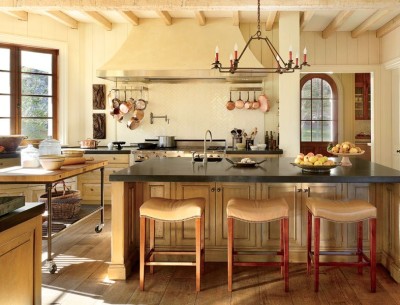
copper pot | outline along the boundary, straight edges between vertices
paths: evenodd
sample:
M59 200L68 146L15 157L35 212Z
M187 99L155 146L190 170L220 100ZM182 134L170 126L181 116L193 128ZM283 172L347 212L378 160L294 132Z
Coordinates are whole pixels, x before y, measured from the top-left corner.
M227 102L226 107L228 110L232 110L235 109L235 102L233 102L231 96L231 91L230 94L230 100Z
M88 139L80 141L80 147L86 149L96 149L98 144L100 141L95 140L91 139Z
M242 109L244 106L244 102L241 98L241 92L239 92L239 98L235 103L235 107L239 109Z

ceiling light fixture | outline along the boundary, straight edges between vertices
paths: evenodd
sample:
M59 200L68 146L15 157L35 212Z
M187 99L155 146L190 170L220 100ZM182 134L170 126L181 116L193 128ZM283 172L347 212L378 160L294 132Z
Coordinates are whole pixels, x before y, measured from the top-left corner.
M307 50L308 49L304 48L303 55L303 62L299 65L299 56L297 52L294 60L293 61L292 48L290 45L289 52L289 59L286 63L281 56L267 37L262 37L260 27L260 0L258 0L257 15L257 33L251 36L240 55L238 57L238 48L236 43L234 49L234 57L231 53L230 58L230 67L224 67L219 60L219 49L217 45L215 52L215 61L212 65L212 69L218 69L222 73L232 73L230 74L239 73L281 73L279 74L288 73L292 73L296 70L301 70L303 66L310 66L307 62ZM276 63L275 67L254 68L246 67L239 67L239 62L245 52L253 40L264 40L268 46L268 47L274 58Z

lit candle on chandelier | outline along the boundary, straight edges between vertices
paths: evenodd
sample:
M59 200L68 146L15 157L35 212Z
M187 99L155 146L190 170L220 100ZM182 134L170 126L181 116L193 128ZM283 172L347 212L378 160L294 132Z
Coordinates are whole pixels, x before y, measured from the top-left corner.
M290 45L289 50L289 60L292 60L292 45Z
M215 51L215 62L218 62L219 58L219 50L218 46L216 46Z
M296 52L295 63L296 66L298 66L299 58L299 54L300 53Z
M234 48L234 59L236 60L238 56L238 47L237 43L235 43Z
M304 57L303 62L307 62L307 51L306 46L303 51Z
M230 54L230 66L233 67L233 56L234 55Z

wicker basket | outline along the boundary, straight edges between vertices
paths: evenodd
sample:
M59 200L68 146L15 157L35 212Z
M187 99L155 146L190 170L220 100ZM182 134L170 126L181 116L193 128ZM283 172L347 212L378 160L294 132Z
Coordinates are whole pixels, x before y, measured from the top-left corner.
M63 190L59 191L56 188L57 184L53 185L53 190L51 194L52 212L52 219L67 219L74 218L79 213L81 204L81 195L79 190L72 190L68 189L63 181ZM39 196L39 202L43 202L46 203L46 211L48 206L48 194L46 193Z

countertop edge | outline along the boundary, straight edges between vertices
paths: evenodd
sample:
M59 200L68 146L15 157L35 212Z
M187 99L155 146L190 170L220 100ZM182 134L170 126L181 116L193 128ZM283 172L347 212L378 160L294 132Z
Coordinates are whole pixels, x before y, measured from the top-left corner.
M0 232L4 231L26 221L32 218L42 214L45 210L45 203L36 202L34 203L26 203L26 205L0 217Z

